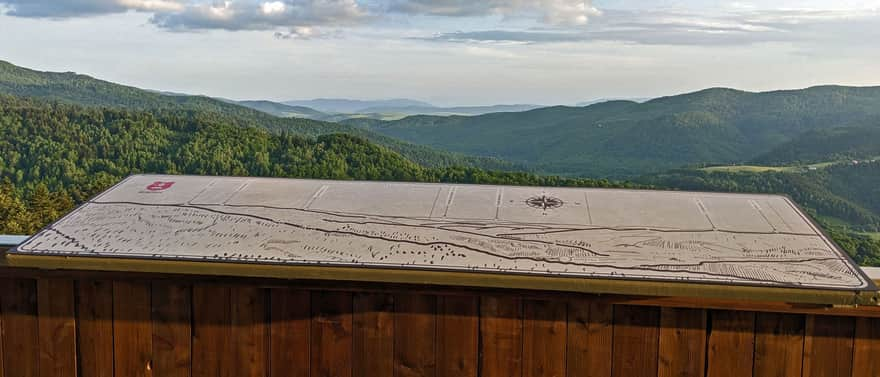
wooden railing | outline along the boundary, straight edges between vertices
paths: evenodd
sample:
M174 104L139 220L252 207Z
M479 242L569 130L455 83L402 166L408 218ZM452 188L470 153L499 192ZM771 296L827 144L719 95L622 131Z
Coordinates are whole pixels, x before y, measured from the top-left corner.
M392 286L316 282L233 280L223 278L52 272L0 268L0 356L0 376L35 376L457 376L880 376L880 319L875 308L831 308L767 303L759 304L711 302L700 308L700 300L559 294L544 292L448 289L440 287Z

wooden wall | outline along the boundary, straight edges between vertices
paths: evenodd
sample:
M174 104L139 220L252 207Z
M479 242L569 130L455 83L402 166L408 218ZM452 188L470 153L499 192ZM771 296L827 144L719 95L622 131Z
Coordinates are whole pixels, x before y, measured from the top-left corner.
M293 283L274 287L258 284L225 285L221 283L167 279L155 280L1 277L0 282L0 376L108 377L113 376L227 376L366 377L370 376L503 377L561 376L880 376L880 319L876 318L615 304L604 298L573 295L537 298L517 293L482 293L393 290L306 289Z

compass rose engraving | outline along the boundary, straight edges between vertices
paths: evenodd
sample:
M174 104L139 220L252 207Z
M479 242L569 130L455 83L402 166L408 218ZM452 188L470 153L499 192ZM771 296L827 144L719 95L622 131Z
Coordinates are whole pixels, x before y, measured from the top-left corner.
M545 211L562 207L564 203L561 199L554 197L546 195L542 195L538 196L534 196L526 200L527 205L533 208L540 209Z

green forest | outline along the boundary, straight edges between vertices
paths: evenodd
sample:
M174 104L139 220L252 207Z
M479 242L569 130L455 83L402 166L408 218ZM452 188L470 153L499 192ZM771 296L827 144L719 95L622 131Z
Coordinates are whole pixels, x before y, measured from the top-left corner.
M392 121L353 119L342 122L402 140L438 149L480 156L490 156L524 164L538 172L554 174L631 179L643 175L691 165L741 163L758 159L779 162L783 159L822 161L825 156L840 157L870 153L880 149L875 130L880 129L880 87L822 86L799 90L756 93L720 88L654 99L643 103L628 101L608 101L584 107L557 106L516 113L495 113L476 116L414 116ZM820 132L842 127L857 128L849 132ZM820 144L823 139L830 142L814 150L801 148ZM799 136L812 131L821 131L797 140Z

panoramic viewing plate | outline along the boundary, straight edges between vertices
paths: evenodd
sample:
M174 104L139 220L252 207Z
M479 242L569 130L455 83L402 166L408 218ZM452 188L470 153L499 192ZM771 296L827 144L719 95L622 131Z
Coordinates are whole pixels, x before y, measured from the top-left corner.
M873 283L785 197L767 195L592 189L211 177L142 175L129 178L85 204L11 251L11 255L93 257L295 266L344 267L366 269L484 273L545 277L637 280L859 291L873 289Z

